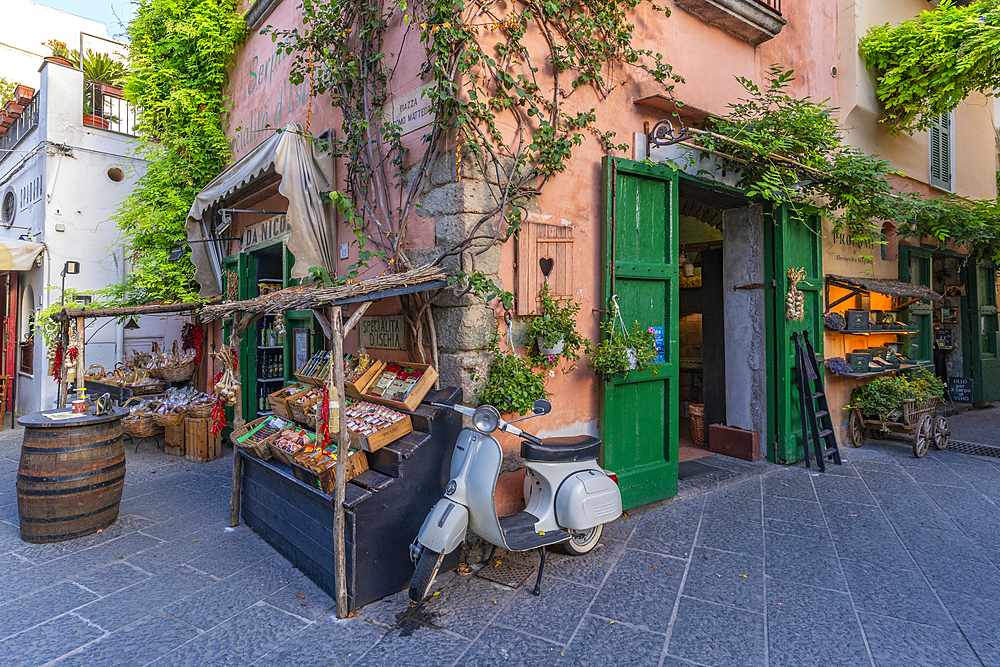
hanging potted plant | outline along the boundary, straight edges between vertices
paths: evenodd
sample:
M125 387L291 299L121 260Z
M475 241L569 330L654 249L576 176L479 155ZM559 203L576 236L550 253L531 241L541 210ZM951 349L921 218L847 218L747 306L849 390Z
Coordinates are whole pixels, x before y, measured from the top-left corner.
M631 370L643 371L650 368L659 355L655 345L654 333L650 328L641 326L637 320L630 329L626 330L623 324L615 323L621 318L616 318L601 327L605 333L604 339L596 348L588 343L587 352L590 367L602 380L609 381L614 375L626 374Z
M484 387L476 393L477 401L494 406L502 414L516 413L522 415L530 411L534 401L552 395L545 390L543 377L534 371L531 363L528 359L518 356L515 352L500 350L497 335L491 342L491 350L493 357L486 375ZM473 376L473 380L483 379Z
M573 361L577 360L585 346L585 340L576 330L575 317L581 306L569 300L562 301L551 294L547 281L540 292L541 312L532 318L525 333L532 342L531 360L536 366L550 367L556 364L560 356Z

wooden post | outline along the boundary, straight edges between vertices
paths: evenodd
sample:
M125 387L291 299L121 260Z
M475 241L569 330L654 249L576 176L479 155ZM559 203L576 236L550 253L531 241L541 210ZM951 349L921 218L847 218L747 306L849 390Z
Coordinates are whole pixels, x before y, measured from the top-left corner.
M238 526L240 522L242 474L242 454L234 441L233 446L233 475L230 514L230 527ZM238 315L234 318L233 328L230 338L230 344L235 347L237 362L239 357L242 330L241 325L245 318ZM238 429L244 425L242 406L242 388L240 387L237 392L236 402L234 408L234 416L233 429Z
M84 364L85 336L85 317L76 317L76 328L77 326L76 336L78 355L77 360L76 388L85 388L85 368Z
M68 388L67 383L67 376L66 355L68 354L69 342L69 321L62 321L60 336L63 352L63 358L60 362L60 368L54 370L59 372L60 382L58 396L58 403L57 408L61 409L65 408L66 404Z
M332 358L330 366L333 372L327 381L337 390L339 415L339 428L335 474L335 510L334 533L336 596L337 618L344 618L348 615L346 583L346 549L344 533L345 523L344 509L343 505L346 492L346 476L350 439L347 429L344 361L343 356L343 343L344 333L340 308L333 308L331 325L333 344Z

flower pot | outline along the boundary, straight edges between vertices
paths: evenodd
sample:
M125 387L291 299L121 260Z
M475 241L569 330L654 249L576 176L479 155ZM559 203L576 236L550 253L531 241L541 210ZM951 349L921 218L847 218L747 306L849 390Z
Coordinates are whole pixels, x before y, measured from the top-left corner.
M91 114L85 113L83 116L83 124L86 126L95 127L105 129L109 129L111 124L110 120Z
M73 67L73 64L68 59L58 56L53 55L44 57L44 60L62 65L69 67Z
M561 339L555 344L550 340L537 337L536 342L539 349L540 353L548 355L558 355L563 352L565 345L565 340Z

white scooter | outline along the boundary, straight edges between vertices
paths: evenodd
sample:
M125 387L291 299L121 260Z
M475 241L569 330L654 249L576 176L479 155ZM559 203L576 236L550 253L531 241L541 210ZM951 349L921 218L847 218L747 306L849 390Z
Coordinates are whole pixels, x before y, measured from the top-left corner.
M411 559L417 565L408 594L415 603L427 600L445 555L454 551L465 538L467 528L493 545L519 552L541 548L541 561L533 594L539 596L547 546L558 545L570 555L584 555L597 546L605 524L622 515L622 499L617 483L597 463L601 445L600 438L587 435L541 439L514 426L514 422L549 413L552 405L544 399L533 404L533 414L506 423L494 406L484 405L475 409L443 401L433 403L472 417L475 429L463 428L456 441L445 497L432 508L410 548ZM524 483L525 510L515 515L498 518L494 503L494 495L502 460L502 449L492 434L496 429L522 438L521 455L526 461L527 472Z

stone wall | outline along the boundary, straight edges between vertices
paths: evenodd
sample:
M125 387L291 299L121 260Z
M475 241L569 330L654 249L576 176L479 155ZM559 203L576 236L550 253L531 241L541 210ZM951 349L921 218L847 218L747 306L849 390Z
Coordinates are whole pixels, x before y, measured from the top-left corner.
M501 194L493 179L484 178L468 160L463 160L461 177L456 179L456 163L453 151L437 160L431 169L416 214L434 225L434 245L428 248L407 250L412 262L417 265L434 260L439 254L466 239L482 218L496 208ZM441 386L454 386L462 389L464 402L474 401L475 390L483 383L471 380L485 376L491 356L486 352L496 328L496 319L492 308L475 295L457 297L448 291L437 299L432 307L437 336L440 380ZM501 247L497 245L477 255L488 243L483 240L465 252L463 258L466 272L474 267L499 285ZM458 271L461 263L457 256L446 258L444 265L449 274Z

